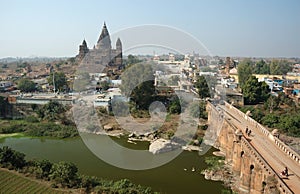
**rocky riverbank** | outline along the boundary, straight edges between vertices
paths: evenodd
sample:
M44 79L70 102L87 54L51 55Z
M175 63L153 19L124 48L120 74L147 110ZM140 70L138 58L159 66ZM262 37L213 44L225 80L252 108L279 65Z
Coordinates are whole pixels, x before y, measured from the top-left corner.
M225 161L224 154L220 152L215 152L213 153L215 156L208 158L205 159L205 163L206 162L208 166L207 169L204 170L200 173L203 174L206 180L221 181L223 182L225 187L229 188L233 188L235 181L236 183L236 178L233 173L232 170L231 165Z

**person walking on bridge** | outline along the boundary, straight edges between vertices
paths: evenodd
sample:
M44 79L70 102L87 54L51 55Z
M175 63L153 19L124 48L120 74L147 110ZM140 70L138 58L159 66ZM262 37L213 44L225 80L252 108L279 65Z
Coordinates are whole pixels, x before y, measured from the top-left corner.
M284 172L285 172L285 176L289 177L288 176L288 168L286 166Z
M247 135L250 136L252 132L253 131L249 130Z

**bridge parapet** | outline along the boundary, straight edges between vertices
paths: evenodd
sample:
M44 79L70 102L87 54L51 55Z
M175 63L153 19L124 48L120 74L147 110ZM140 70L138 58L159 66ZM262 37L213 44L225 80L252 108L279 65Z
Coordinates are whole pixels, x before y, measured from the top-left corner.
M300 165L300 156L293 150L288 146L285 144L280 140L276 137L274 137L275 144L284 152L291 158L295 161Z
M263 167L263 168L267 173L269 175L274 175L275 177L278 181L277 186L278 184L278 188L280 188L282 193L291 194L295 193L291 190L290 189L278 174L269 164L261 155L251 144L244 136L241 139L242 144L249 150L252 156L255 156L256 162Z
M278 147L288 156L293 159L296 163L300 165L300 157L298 153L297 153L293 150L287 145L276 137L271 134L266 128L252 118L247 115L232 105L226 102L225 103L225 107L231 110L237 114L241 116L250 123L258 129L270 140Z

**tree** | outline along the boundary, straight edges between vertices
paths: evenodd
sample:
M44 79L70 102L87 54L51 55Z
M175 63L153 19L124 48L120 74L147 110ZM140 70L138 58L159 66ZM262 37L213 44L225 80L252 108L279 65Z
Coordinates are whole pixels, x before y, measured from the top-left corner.
M7 99L2 96L0 96L0 116L5 117L6 117L6 112L8 108L10 105Z
M22 91L23 92L34 92L36 90L36 86L34 82L26 78L21 79L18 83L18 89Z
M50 101L50 102L44 105L39 109L38 109L37 113L40 118L52 121L56 119L60 119L60 114L64 113L66 110L66 108L60 103L56 101Z
M238 74L239 84L241 88L242 88L245 83L249 78L252 75L253 63L250 59L247 59L243 60L240 64L239 62L238 69Z
M279 119L278 116L272 113L270 113L263 117L262 122L262 124L267 126L270 127L276 127L274 126L278 123Z
M258 79L254 76L250 76L248 80L244 83L242 87L242 91L244 96L245 102L245 104L256 104L260 102L264 102L269 96L269 89L268 85L264 82L258 82Z
M135 64L141 62L140 58L139 60L138 57L134 56L130 54L129 56L128 54L127 61L127 65L130 65Z
M5 146L1 149L0 150L0 164L7 166L11 165L14 169L20 169L24 167L26 163L25 156L26 155L22 153L17 151L13 150L10 148L6 146Z
M300 125L300 114L284 114L286 115L281 115L279 119L279 122L277 122L276 127L277 127L284 131L288 133L288 135L295 136L299 136L300 134L300 129L299 131Z
M210 93L208 85L206 80L204 76L199 76L195 84L195 88L196 87L198 91L199 97L203 99L203 98L210 97Z
M292 64L289 62L285 60L272 60L271 64L270 65L270 74L275 75L284 75L288 72L292 71Z
M52 72L49 77L47 81L48 81L49 84L53 86L55 91L66 91L68 88L67 79L64 73L62 72L56 72L54 73ZM54 84L53 81L53 76L54 78Z
M62 186L66 186L71 187L75 185L77 180L78 180L78 173L77 175L78 170L77 166L74 164L70 162L61 161L61 162L53 164L53 165L50 172L50 178L56 182L57 184L61 184Z
M48 160L38 160L40 161L35 161L34 164L35 170L34 170L37 177L38 178L48 178L50 174L51 169L53 164Z
M173 99L168 107L168 112L174 114L180 114L182 111L181 103L179 98L177 97Z
M122 75L122 84L120 87L122 93L126 96L131 98L129 99L135 103L137 108L143 110L148 109L148 107L151 103L153 99L154 93L155 95L154 79L153 70L151 65L147 64L137 64L131 66L125 70L125 71Z
M207 119L208 113L207 115L206 108L206 102L202 101L200 102L196 102L191 105L190 111L190 115L195 118L198 118Z
M106 90L108 90L110 86L109 82L105 80L106 81L101 81L99 84L101 89L105 91Z
M255 64L254 71L253 73L258 74L270 74L270 65L265 62L264 60L261 60Z
M86 188L87 193L91 193L88 191L93 188L100 184L99 178L94 176L90 176L82 175L80 176L81 182L81 186L82 188Z

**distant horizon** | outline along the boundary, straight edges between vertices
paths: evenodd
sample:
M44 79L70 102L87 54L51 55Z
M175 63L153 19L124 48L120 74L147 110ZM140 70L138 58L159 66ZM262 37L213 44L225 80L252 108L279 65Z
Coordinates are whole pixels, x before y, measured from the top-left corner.
M41 59L53 59L72 58L76 56L76 55L72 56L15 56L1 57L0 60L11 59L36 59L34 58ZM228 56L214 55L209 57L219 57L223 58L230 57L234 59L235 58L242 58L259 59L300 59L300 57L282 57L262 56ZM141 56L155 56L152 54L138 54L134 53L134 54L123 55L127 57L128 55ZM167 53L166 53L165 54L161 54L157 56L168 55ZM204 55L199 55L202 56L206 56ZM196 52L195 54L197 54Z
M95 44L100 34L103 23L106 22L111 35L123 29L148 24L153 24L169 26L189 33L206 46L210 52L212 56L235 56L255 58L300 58L300 24L300 13L298 9L300 5L300 1L296 0L280 1L268 0L264 1L254 0L249 2L236 0L224 1L220 0L204 1L181 1L173 0L144 2L143 4L135 0L128 2L114 0L107 2L100 2L95 0L85 1L43 1L31 0L25 1L13 0L1 2L0 6L4 8L0 13L1 28L0 35L0 58L13 57L43 56L48 57L74 57L78 52L78 47L85 38L90 48ZM127 42L121 37L122 41Z

